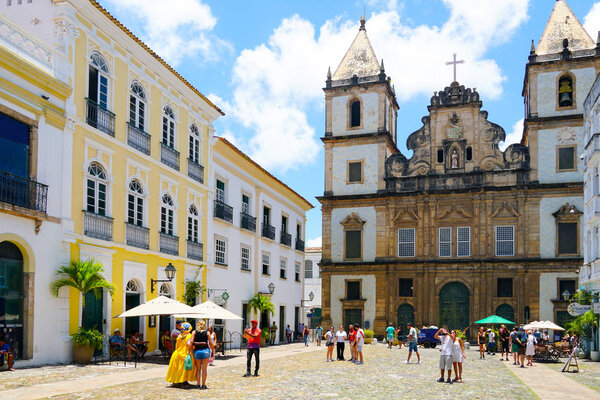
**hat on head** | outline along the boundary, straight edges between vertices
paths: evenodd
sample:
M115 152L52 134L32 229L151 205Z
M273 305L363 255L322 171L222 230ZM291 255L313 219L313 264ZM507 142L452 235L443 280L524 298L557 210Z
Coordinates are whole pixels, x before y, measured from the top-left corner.
M120 329L118 328L117 327L114 331L114 333L120 332Z
M491 332L491 329L488 329L487 332Z
M251 322L250 320L251 324L257 324L259 323L255 320L251 320Z
M187 333L191 331L192 329L191 323L185 322L181 324L181 329L182 333Z

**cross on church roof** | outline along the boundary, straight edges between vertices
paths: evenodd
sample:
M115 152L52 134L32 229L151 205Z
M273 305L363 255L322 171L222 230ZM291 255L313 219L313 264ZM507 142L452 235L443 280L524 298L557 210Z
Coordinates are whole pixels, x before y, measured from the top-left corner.
M453 65L454 74L453 75L453 82L457 82L456 72L457 68L456 69L457 64L462 64L466 62L463 60L458 60L457 62L457 56L455 52L453 55L453 61L446 62L445 64L448 65Z

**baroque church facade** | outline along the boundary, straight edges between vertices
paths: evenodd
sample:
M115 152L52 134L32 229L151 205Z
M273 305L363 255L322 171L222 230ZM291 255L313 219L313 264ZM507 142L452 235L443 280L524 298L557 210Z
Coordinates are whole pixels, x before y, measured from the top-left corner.
M578 288L577 272L582 263L583 164L579 156L583 151L583 102L600 68L600 50L563 0L557 1L538 46L532 45L524 81L525 120L522 141L500 151L499 144L505 140L505 130L490 120L478 92L455 81L432 96L422 127L408 136L406 145L413 155L408 159L397 147L398 107L393 86L368 39L363 17L359 32L334 74L328 73L325 91L326 129L323 139L325 151L325 189L321 197L323 242L322 269L322 318L325 326L358 322L381 336L387 324L445 325L453 329L470 328L468 335L475 335L475 321L495 313L519 324L547 318L561 324L569 320L566 298Z

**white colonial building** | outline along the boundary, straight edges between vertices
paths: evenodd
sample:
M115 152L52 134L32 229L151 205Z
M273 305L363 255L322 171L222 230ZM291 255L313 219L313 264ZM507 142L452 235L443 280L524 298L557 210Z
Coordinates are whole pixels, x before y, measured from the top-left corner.
M233 347L239 342L241 332L253 318L260 319L261 326L270 325L275 321L279 328L275 343L282 341L285 336L284 326L297 327L304 315L301 311L304 280L304 238L306 218L305 213L312 208L311 204L252 160L224 138L216 138L213 146L210 202L212 210L209 226L207 267L208 299L243 317L243 321L216 321L217 335L224 335L223 340L233 340ZM257 292L269 296L275 307L275 315L255 315L248 307L248 302Z
M322 297L321 292L321 273L319 264L321 261L322 251L322 247L308 247L306 250L306 258L304 263L305 267L304 274L305 279L304 286L304 305L305 321L311 328L315 328L321 321L321 301Z

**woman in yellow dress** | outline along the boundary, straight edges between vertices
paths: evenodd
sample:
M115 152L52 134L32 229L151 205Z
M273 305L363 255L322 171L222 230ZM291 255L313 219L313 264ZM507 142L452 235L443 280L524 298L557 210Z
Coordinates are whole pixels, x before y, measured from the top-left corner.
M192 334L191 336L192 325L186 322L181 325L181 334L177 337L175 349L172 354L169 365L166 378L167 381L172 383L174 387L182 387L188 385L188 381L196 380L196 367L193 356L193 343L191 342ZM189 354L192 358L193 369L189 370L185 370L184 366L186 356Z

